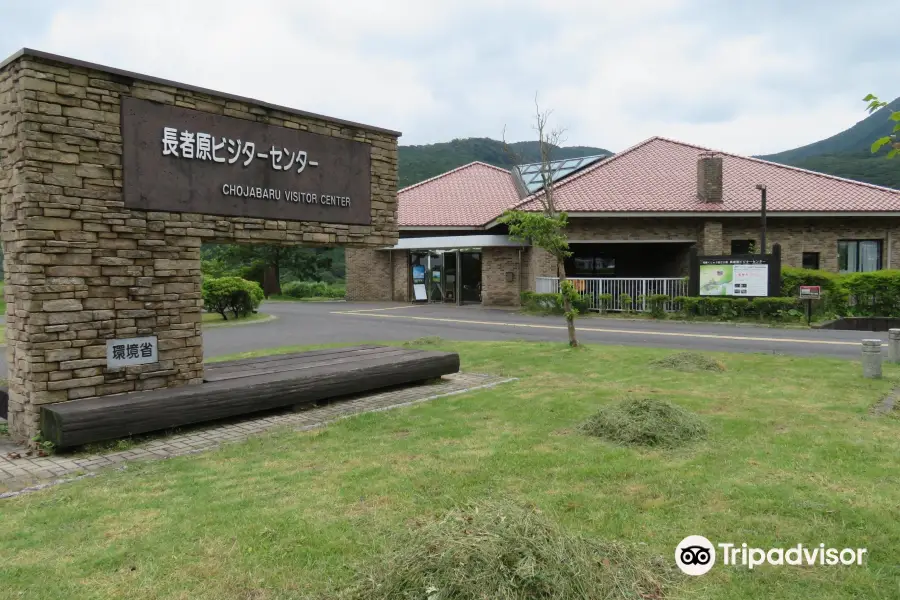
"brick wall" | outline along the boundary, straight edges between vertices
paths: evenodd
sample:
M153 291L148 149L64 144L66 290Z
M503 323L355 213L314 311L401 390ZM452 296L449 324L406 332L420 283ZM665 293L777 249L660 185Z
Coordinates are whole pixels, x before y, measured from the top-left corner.
M25 54L0 69L0 196L7 307L7 354L10 400L10 430L19 438L36 434L41 404L93 396L202 382L200 247L202 241L323 245L384 246L396 243L397 139L387 134L235 100ZM372 225L360 226L131 210L124 208L122 193L122 141L120 123L120 99L123 95L367 143L371 148ZM106 339L153 335L159 339L159 362L115 371L106 370Z
M592 218L570 218L567 232L571 241L627 241L648 240L661 241L665 240L678 241L693 240L699 242L704 223L702 218L673 218L669 217L637 218L601 217Z
M393 295L392 300L400 302L406 302L410 300L410 280L411 276L408 251L405 250L401 251L393 251Z
M701 232L700 241L700 253L704 255L721 255L725 253L723 246L723 225L721 221L705 221Z
M837 259L837 241L843 239L880 239L883 243L883 267L900 268L900 218L870 217L852 217L782 218L770 216L767 221L767 244L770 250L773 243L780 243L782 247L783 265L802 267L802 252L820 252L821 269L837 272L838 268ZM730 254L731 241L737 239L759 240L760 220L752 218L725 218L721 219L681 218L617 218L571 219L569 230L569 239L581 241L656 240L697 240L701 254Z
M391 301L391 253L383 250L356 248L347 248L345 253L347 280L346 296L349 301Z
M546 251L540 248L532 247L523 249L523 290L535 291L535 277L557 277L558 273L558 267L556 259Z
M787 266L802 267L802 252L819 252L821 269L838 272L837 248L839 239L882 239L883 252L882 267L900 268L900 219L880 217L866 218L769 218L767 220L767 248L770 252L773 243L780 243L782 247L782 263ZM758 219L724 220L723 237L724 253L729 254L732 240L751 239L759 241L760 223ZM890 251L887 244L890 238Z
M482 305L515 306L520 304L520 286L519 249L506 247L483 248L482 257Z

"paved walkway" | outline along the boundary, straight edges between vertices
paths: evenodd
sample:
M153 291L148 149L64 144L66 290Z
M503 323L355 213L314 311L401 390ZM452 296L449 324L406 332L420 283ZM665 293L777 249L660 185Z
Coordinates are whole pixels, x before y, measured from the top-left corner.
M432 384L407 386L378 393L357 396L296 413L288 409L270 413L261 417L236 419L211 425L193 428L189 431L152 440L138 445L128 450L95 455L62 455L43 457L27 456L24 449L7 443L2 445L3 453L0 457L0 493L0 499L65 481L90 472L136 460L161 459L209 450L223 443L239 441L273 428L284 427L302 431L319 427L336 420L357 414L381 411L494 386L514 379L481 374L457 373ZM7 454L19 454L22 458L10 458Z

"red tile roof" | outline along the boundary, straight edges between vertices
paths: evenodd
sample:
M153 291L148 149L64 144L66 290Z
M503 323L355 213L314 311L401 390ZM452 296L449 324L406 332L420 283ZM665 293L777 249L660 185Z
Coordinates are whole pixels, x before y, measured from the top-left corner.
M757 212L760 205L760 194L755 185L764 183L767 187L767 210L773 212L887 212L900 211L900 191L752 158L716 151L723 159L723 202L705 203L697 198L697 162L700 154L714 150L659 137L654 137L567 178L555 187L554 199L557 209L570 212ZM533 196L521 203L520 209L540 210L539 202Z
M660 137L654 137L559 181L554 190L557 209L569 212L728 213L757 213L761 196L756 184L767 185L767 210L772 213L835 212L900 212L900 191L692 145ZM481 227L496 219L506 209L516 207L526 210L541 210L535 195L520 200L511 172L481 162L474 162L399 191L399 227ZM706 203L697 198L697 162L700 154L714 151L723 158L723 201Z
M505 209L513 207L521 201L511 175L508 171L482 162L474 162L400 190L398 194L398 222L400 227L434 227L481 226L499 216Z

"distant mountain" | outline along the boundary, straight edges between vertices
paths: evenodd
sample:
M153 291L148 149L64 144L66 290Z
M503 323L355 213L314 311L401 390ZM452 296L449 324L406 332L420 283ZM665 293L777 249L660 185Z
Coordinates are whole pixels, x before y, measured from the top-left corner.
M878 138L890 134L894 123L889 120L890 110L900 110L900 98L897 98L886 107L879 110L848 129L826 139L794 149L758 157L767 160L847 178L900 189L900 160L889 160L885 158L886 150L874 155L870 151L871 144Z
M480 161L507 169L512 167L516 161L504 150L502 142L488 138L454 139L450 142L399 147L399 184L401 188L411 185L474 161ZM553 159L573 158L612 153L602 148L580 146L558 147L553 153ZM538 162L540 158L539 142L535 141L509 143L513 153L521 158L522 162Z

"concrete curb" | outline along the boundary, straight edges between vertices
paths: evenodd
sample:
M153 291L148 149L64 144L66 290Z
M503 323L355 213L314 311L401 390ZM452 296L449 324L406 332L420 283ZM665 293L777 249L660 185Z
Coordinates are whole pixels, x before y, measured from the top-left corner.
M191 432L169 439L154 448L155 440L142 447L136 447L132 450L95 455L79 459L85 463L69 469L68 473L60 473L57 479L52 479L17 490L0 493L0 499L12 498L96 475L100 471L126 469L128 463L164 460L214 451L228 444L243 442L274 430L305 431L321 428L344 419L369 413L382 412L400 407L407 407L438 399L490 388L518 380L518 378L503 378L454 390L396 403L332 416L324 415L322 420L304 425L286 422L282 423L273 421L276 417L264 417L258 421L265 424L254 430L244 429L252 421L235 423L216 428ZM234 434L226 434L214 440L209 437L227 429L240 431ZM198 443L198 447L189 447L191 438ZM136 453L127 459L122 457L123 453ZM486 375L470 374L475 377L492 377ZM390 392L374 393L374 397ZM15 481L15 477L4 481Z
M398 408L407 407L441 398L454 396L484 389L489 389L504 384L514 382L520 379L514 377L497 381L487 384L476 386L442 394L435 395L412 401L400 403L363 412L345 415L340 416L336 418L311 425L295 428L294 431L307 431L323 427L336 422L363 414L383 412L389 411Z
M234 327L258 325L272 322L280 318L276 315L267 315L265 319L259 319L251 321L238 322L226 322L205 324L201 325L203 329L228 328Z

